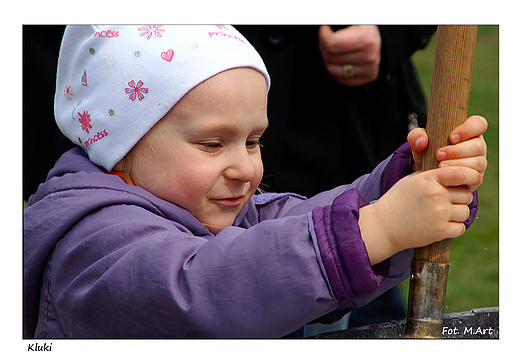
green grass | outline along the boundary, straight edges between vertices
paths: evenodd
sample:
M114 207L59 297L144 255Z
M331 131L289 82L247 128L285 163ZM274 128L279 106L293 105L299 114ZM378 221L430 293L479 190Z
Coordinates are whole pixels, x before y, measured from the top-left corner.
M498 49L498 26L479 26L472 78L468 115L479 114L488 120L488 129L485 135L488 151L488 164L483 183L478 190L480 203L476 221L466 233L452 243L450 255L450 266L446 299L445 313L466 311L475 308L499 306L499 204L498 200L499 166L499 143ZM433 37L427 48L416 53L413 58L427 97L429 96L435 39ZM406 301L408 297L408 280L400 286Z

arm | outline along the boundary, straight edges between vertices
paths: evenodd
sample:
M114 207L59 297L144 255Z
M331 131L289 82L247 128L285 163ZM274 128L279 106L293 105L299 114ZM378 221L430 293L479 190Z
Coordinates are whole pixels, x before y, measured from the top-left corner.
M339 303L331 296L317 259L314 243L309 232L308 215L294 216L256 225L249 229L229 227L214 237L198 237L174 228L169 220L160 219L143 211L129 209L122 212L117 207L106 207L95 214L89 222L93 232L80 242L69 241L75 234L73 230L57 248L53 259L52 280L63 329L70 337L278 337L293 332L306 323L335 308ZM115 212L127 219L122 223L109 224L100 219L112 216Z

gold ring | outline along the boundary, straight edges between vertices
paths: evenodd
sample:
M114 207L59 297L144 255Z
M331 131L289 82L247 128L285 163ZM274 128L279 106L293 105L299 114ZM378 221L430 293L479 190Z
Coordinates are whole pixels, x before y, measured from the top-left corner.
M353 68L354 68L353 64L345 64L347 65L343 65L343 69L345 78L350 78L354 76L354 73Z

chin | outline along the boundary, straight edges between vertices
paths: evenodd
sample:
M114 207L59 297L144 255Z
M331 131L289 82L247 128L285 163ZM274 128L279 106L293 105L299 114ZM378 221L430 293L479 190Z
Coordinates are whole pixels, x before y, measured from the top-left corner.
M205 222L203 220L202 223L206 226L209 231L215 235L217 234L225 228L233 225L234 221L234 218L233 220L225 222L220 221L220 222L203 223Z

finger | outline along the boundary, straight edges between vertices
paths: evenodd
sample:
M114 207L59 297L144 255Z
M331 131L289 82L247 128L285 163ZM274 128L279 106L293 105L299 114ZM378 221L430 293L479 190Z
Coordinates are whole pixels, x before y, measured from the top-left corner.
M426 130L422 128L416 128L409 132L409 133L407 137L407 140L413 150L420 152L424 151L426 148L428 144L428 137L426 133Z
M483 174L484 173L480 174L480 179L478 182L471 184L464 184L465 187L469 188L470 191L473 192L479 188L479 187L483 182ZM452 186L444 184L447 187L456 187L452 185L450 185Z
M482 181L482 175L478 171L471 168L456 166L445 167L431 170L432 174L438 182L442 185L446 187L465 185L470 186L478 186Z
M449 238L455 238L460 236L464 234L466 229L465 225L461 222L450 222L446 228L444 237Z
M334 33L332 30L331 26L327 25L323 25L318 29L319 47L322 51L329 52L329 48L332 47L333 41L334 43L334 39L333 37Z
M477 137L484 134L488 126L487 122L483 117L479 116L471 116L461 125L455 128L451 133L449 138L451 143L454 144L467 140L471 138Z
M339 62L339 64L333 64L329 62L325 62L325 65L329 74L336 78L346 78L345 70L344 65L349 64L353 65L353 76L358 77L363 77L369 74L369 67L362 65L358 65L351 61L347 61L343 62Z
M476 156L478 157L465 158L461 159L449 160L443 161L439 163L439 167L452 166L461 166L471 168L477 171L483 175L487 168L487 160L482 156Z
M331 27L327 25L323 25L318 29L319 46L322 51L327 54L333 55L350 50L357 50L359 46L358 44L359 40L358 30L356 26L351 26L334 32Z
M352 77L347 77L345 72L344 65L335 65L327 64L326 66L329 73L332 76L340 83L345 85L356 86L367 84L373 82L376 78L377 80L378 70L371 68L367 66L362 66L354 65Z
M470 210L468 206L469 205L453 205L452 208L451 216L451 220L449 221L455 222L462 223L468 219L470 214Z
M461 142L455 145L446 146L439 149L436 154L437 160L442 161L452 159L458 159L470 157L481 156L485 156L487 152L487 146L483 137L479 136L478 138L474 138L467 141Z
M360 51L349 51L335 54L322 53L323 60L326 64L331 66L331 70L335 71L342 70L343 65L348 64L353 64L356 68L358 73L362 73L364 71L373 67L378 67L380 62L376 59L369 57L364 52Z
M453 204L464 205L468 205L472 202L473 198L473 194L472 193L467 186L460 186L456 187L452 187L448 188L449 196L450 194L450 199Z
M411 170L413 172L417 170L421 170L423 161L424 154L423 153L426 148L428 144L428 138L425 129L421 128L416 128L410 131L408 135L407 140L412 149L412 153L414 162L414 164Z

